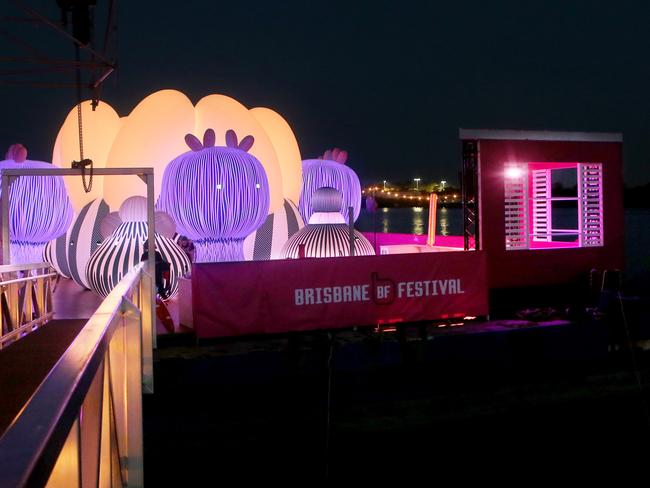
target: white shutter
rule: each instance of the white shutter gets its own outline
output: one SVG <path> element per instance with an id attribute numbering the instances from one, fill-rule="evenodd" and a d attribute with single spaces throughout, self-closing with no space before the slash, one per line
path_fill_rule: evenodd
<path id="1" fill-rule="evenodd" d="M 552 241 L 551 228 L 552 230 L 552 203 L 551 199 L 552 195 L 551 174 L 551 169 L 532 170 L 532 197 L 533 241 L 543 241 L 548 242 Z"/>
<path id="2" fill-rule="evenodd" d="M 579 163 L 579 183 L 578 181 L 580 247 L 592 247 L 603 246 L 604 242 L 603 233 L 603 213 L 602 190 L 602 164 L 598 163 Z"/>
<path id="3" fill-rule="evenodd" d="M 505 173 L 504 183 L 505 185 L 505 244 L 507 250 L 528 249 L 528 218 L 527 165 L 519 163 L 507 163 L 504 165 Z"/>

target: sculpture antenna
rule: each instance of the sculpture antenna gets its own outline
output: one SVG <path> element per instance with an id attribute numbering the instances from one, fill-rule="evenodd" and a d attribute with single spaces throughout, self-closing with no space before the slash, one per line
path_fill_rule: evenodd
<path id="1" fill-rule="evenodd" d="M 216 138 L 215 131 L 210 128 L 205 131 L 203 138 L 203 147 L 206 148 L 213 147 L 215 146 Z"/>
<path id="2" fill-rule="evenodd" d="M 185 141 L 189 148 L 193 151 L 200 151 L 203 149 L 203 145 L 199 139 L 197 137 L 192 134 L 186 134 L 185 139 Z"/>

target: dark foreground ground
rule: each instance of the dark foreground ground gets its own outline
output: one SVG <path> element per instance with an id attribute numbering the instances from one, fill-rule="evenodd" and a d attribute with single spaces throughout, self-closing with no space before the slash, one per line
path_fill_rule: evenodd
<path id="1" fill-rule="evenodd" d="M 578 479 L 584 481 L 614 475 L 618 485 L 646 486 L 650 452 L 647 403 L 650 357 L 641 351 L 607 352 L 607 336 L 601 324 L 560 325 L 538 328 L 512 323 L 471 334 L 449 329 L 443 332 L 409 326 L 400 333 L 378 333 L 368 330 L 302 334 L 185 346 L 177 339 L 155 351 L 155 394 L 145 397 L 145 473 L 147 486 L 216 486 L 249 479 L 296 481 L 308 486 L 327 477 L 337 483 L 346 479 L 369 481 L 401 480 L 400 485 L 455 485 L 469 478 L 485 482 L 515 481 L 525 487 L 542 478 L 559 484 Z M 328 390 L 331 398 L 328 424 Z"/>

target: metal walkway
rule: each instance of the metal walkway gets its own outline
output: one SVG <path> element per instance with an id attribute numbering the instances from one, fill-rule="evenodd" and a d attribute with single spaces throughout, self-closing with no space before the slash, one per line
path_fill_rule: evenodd
<path id="1" fill-rule="evenodd" d="M 6 347 L 0 355 L 0 392 L 0 434 L 6 430 L 25 405 L 88 320 L 79 319 L 77 320 L 53 320 L 19 340 Z"/>

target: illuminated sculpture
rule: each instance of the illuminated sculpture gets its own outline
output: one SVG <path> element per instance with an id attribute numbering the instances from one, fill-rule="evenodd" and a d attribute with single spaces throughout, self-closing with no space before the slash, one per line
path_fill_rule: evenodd
<path id="1" fill-rule="evenodd" d="M 107 104 L 102 101 L 94 112 L 88 100 L 81 103 L 83 119 L 84 156 L 92 159 L 96 168 L 111 167 L 154 167 L 155 199 L 161 189 L 162 177 L 166 164 L 186 149 L 182 138 L 188 133 L 201 134 L 210 127 L 216 131 L 216 145 L 225 146 L 224 135 L 227 129 L 233 129 L 239 134 L 251 134 L 255 140 L 255 145 L 249 152 L 262 163 L 269 183 L 270 200 L 268 214 L 272 213 L 282 208 L 285 198 L 297 203 L 300 191 L 302 166 L 298 145 L 289 125 L 274 111 L 264 108 L 249 109 L 230 97 L 215 94 L 204 97 L 194 105 L 183 93 L 173 90 L 161 90 L 142 99 L 128 116 L 121 117 Z M 77 212 L 93 198 L 104 198 L 112 210 L 117 208 L 127 198 L 134 195 L 146 196 L 146 185 L 137 177 L 106 176 L 96 177 L 91 193 L 85 194 L 78 177 L 66 177 L 70 197 Z M 71 161 L 79 159 L 77 108 L 73 107 L 59 131 L 54 147 L 52 159 L 55 164 L 69 166 Z"/>
<path id="2" fill-rule="evenodd" d="M 86 276 L 91 289 L 102 296 L 107 296 L 113 288 L 131 268 L 140 262 L 144 249 L 144 245 L 148 238 L 147 221 L 147 203 L 144 197 L 135 196 L 128 199 L 121 205 L 119 212 L 119 221 L 114 214 L 109 214 L 106 218 L 108 225 L 102 226 L 105 233 L 115 227 L 110 234 L 93 253 L 86 266 Z M 164 223 L 170 220 L 160 212 L 156 212 L 156 227 L 169 234 L 155 233 L 156 250 L 160 252 L 164 261 L 170 263 L 169 287 L 166 291 L 158 290 L 163 299 L 172 298 L 178 292 L 178 279 L 189 272 L 192 263 L 184 252 L 171 238 L 174 232 Z"/>
<path id="3" fill-rule="evenodd" d="M 65 233 L 73 217 L 73 210 L 69 200 L 63 178 L 59 176 L 21 176 L 10 184 L 9 212 L 10 218 L 9 226 L 11 246 L 11 264 L 42 263 L 44 248 L 47 242 Z M 5 161 L 0 161 L 0 172 L 5 169 L 52 168 L 51 164 L 44 162 L 27 160 L 27 150 L 20 144 L 10 146 Z"/>
<path id="4" fill-rule="evenodd" d="M 340 213 L 342 201 L 342 196 L 339 190 L 331 187 L 324 187 L 315 191 L 311 201 L 313 212 L 307 225 L 291 237 L 284 246 L 282 253 L 285 258 L 292 259 L 303 257 L 310 258 L 341 257 L 350 255 L 350 229 Z M 354 229 L 354 256 L 366 256 L 375 254 L 372 244 L 360 233 Z"/>
<path id="5" fill-rule="evenodd" d="M 268 215 L 264 223 L 255 231 L 247 237 L 244 242 L 244 256 L 246 260 L 259 260 L 282 259 L 282 249 L 287 240 L 300 229 L 304 227 L 304 223 L 298 209 L 292 201 L 285 199 L 285 203 L 281 209 L 272 214 Z"/>
<path id="6" fill-rule="evenodd" d="M 72 279 L 79 285 L 85 288 L 90 288 L 86 276 L 86 265 L 92 254 L 105 237 L 100 231 L 100 226 L 109 213 L 109 207 L 103 199 L 96 199 L 85 205 L 74 220 L 66 233 L 58 238 L 47 243 L 44 253 L 44 259 L 56 269 L 59 274 Z"/>
<path id="7" fill-rule="evenodd" d="M 339 211 L 347 222 L 348 216 L 348 209 L 351 205 L 354 209 L 354 221 L 358 218 L 361 207 L 361 189 L 358 177 L 354 171 L 346 166 L 347 152 L 337 149 L 326 151 L 320 159 L 312 159 L 303 161 L 302 189 L 299 204 L 299 208 L 304 221 L 308 222 L 313 212 L 312 205 L 312 197 L 319 188 L 330 187 L 338 189 L 342 195 L 342 201 Z"/>
<path id="8" fill-rule="evenodd" d="M 277 113 L 267 108 L 258 107 L 250 110 L 250 113 L 263 128 L 270 139 L 278 159 L 282 178 L 283 192 L 285 200 L 289 200 L 295 204 L 299 201 L 302 184 L 302 163 L 300 153 L 296 139 L 288 123 Z M 249 131 L 248 133 L 255 134 Z"/>
<path id="9" fill-rule="evenodd" d="M 263 167 L 257 159 L 247 152 L 255 141 L 249 134 L 238 144 L 236 133 L 230 129 L 226 135 L 226 147 L 215 147 L 215 132 L 209 128 L 204 134 L 203 143 L 190 133 L 186 137 L 186 142 L 191 149 L 170 162 L 164 172 L 161 191 L 157 207 L 166 212 L 175 220 L 179 233 L 193 240 L 196 248 L 195 262 L 244 261 L 243 240 L 265 222 L 269 207 L 269 184 Z"/>

